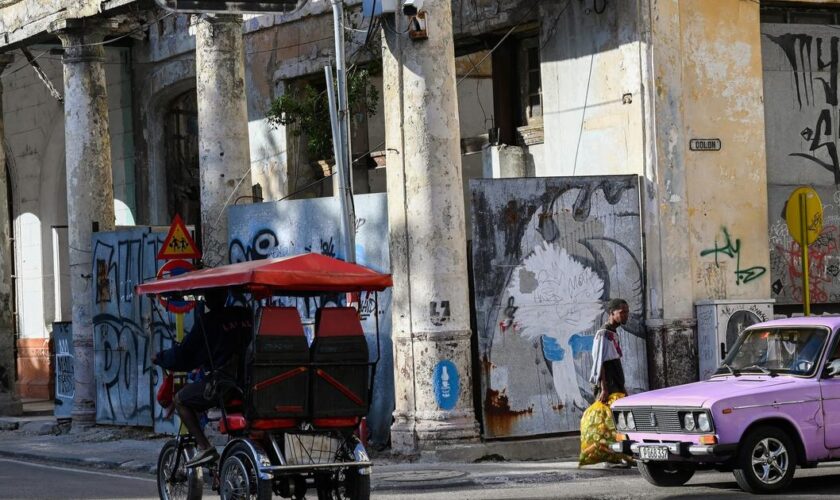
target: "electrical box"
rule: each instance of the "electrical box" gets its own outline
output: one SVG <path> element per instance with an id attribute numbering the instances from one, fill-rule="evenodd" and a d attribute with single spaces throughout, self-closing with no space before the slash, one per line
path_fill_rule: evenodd
<path id="1" fill-rule="evenodd" d="M 363 0 L 362 12 L 364 17 L 374 17 L 383 14 L 396 13 L 399 1 L 400 0 Z"/>
<path id="2" fill-rule="evenodd" d="M 742 300 L 709 300 L 699 301 L 695 304 L 697 321 L 698 337 L 699 380 L 706 380 L 715 372 L 734 344 L 741 332 L 748 326 L 773 319 L 773 309 L 774 299 L 744 299 Z"/>

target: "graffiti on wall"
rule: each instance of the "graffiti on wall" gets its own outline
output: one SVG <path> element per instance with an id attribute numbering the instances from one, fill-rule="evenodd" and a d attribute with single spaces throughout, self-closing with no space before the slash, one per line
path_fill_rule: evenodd
<path id="1" fill-rule="evenodd" d="M 591 352 L 593 335 L 606 320 L 605 302 L 612 298 L 624 298 L 631 305 L 631 320 L 619 331 L 628 390 L 635 392 L 647 389 L 647 375 L 639 184 L 636 176 L 506 179 L 486 179 L 470 181 L 472 196 L 472 255 L 482 388 L 484 428 L 487 438 L 571 431 L 578 429 L 583 410 L 590 405 L 594 395 L 588 380 L 592 364 Z"/>
<path id="2" fill-rule="evenodd" d="M 171 345 L 174 335 L 174 318 L 161 307 L 159 302 L 135 295 L 135 285 L 155 278 L 158 268 L 164 263 L 155 259 L 166 233 L 152 232 L 150 228 L 132 229 L 94 234 L 92 267 L 96 289 L 92 295 L 94 311 L 94 339 L 95 373 L 97 392 L 97 423 L 125 425 L 155 426 L 158 432 L 172 431 L 175 425 L 172 418 L 164 419 L 164 410 L 152 402 L 152 395 L 162 379 L 160 369 L 151 364 L 151 354 Z M 192 324 L 191 315 L 185 317 L 186 329 Z"/>
<path id="3" fill-rule="evenodd" d="M 75 392 L 74 365 L 74 353 L 71 322 L 54 322 L 53 327 L 53 340 L 55 355 L 55 406 L 54 413 L 57 418 L 70 418 L 72 411 Z"/>
<path id="4" fill-rule="evenodd" d="M 834 191 L 834 187 L 826 188 L 816 188 L 823 202 L 823 229 L 819 236 L 809 247 L 809 281 L 810 301 L 815 303 L 840 302 L 840 256 L 837 251 L 840 247 L 840 191 Z M 801 303 L 803 299 L 801 253 L 800 245 L 790 236 L 784 216 L 777 215 L 775 220 L 771 220 L 769 241 L 771 260 L 771 288 L 777 303 L 786 304 Z M 771 198 L 771 215 L 775 209 L 783 211 L 785 202 Z M 792 187 L 777 187 L 778 199 L 786 192 L 790 194 Z"/>
<path id="5" fill-rule="evenodd" d="M 764 68 L 765 108 L 767 156 L 770 260 L 770 276 L 772 295 L 777 304 L 800 304 L 803 299 L 800 247 L 789 234 L 784 217 L 786 201 L 795 187 L 802 185 L 814 187 L 824 203 L 822 234 L 809 246 L 810 298 L 813 303 L 840 302 L 840 258 L 837 251 L 840 245 L 840 194 L 836 187 L 840 182 L 840 158 L 837 145 L 840 110 L 838 106 L 838 74 L 840 70 L 840 39 L 835 29 L 825 26 L 778 24 L 762 24 L 762 56 Z"/>
<path id="6" fill-rule="evenodd" d="M 339 258 L 344 258 L 340 227 L 339 206 L 334 198 L 316 198 L 304 200 L 288 200 L 279 202 L 234 206 L 229 210 L 230 262 L 238 262 L 313 252 Z M 386 445 L 389 439 L 392 416 L 395 407 L 390 307 L 391 291 L 377 293 L 363 293 L 357 298 L 363 326 L 368 342 L 370 359 L 376 359 L 377 340 L 375 334 L 378 320 L 379 332 L 379 360 L 374 377 L 374 390 L 370 412 L 367 418 L 371 445 L 376 446 Z M 356 215 L 356 261 L 380 272 L 390 272 L 386 197 L 384 193 L 354 196 Z M 294 305 L 300 311 L 306 333 L 311 341 L 316 309 L 323 305 L 345 305 L 347 301 L 344 295 L 332 295 L 280 301 L 284 305 Z M 446 316 L 448 305 L 436 304 L 435 309 L 442 321 Z M 378 309 L 378 318 L 373 312 Z"/>
<path id="7" fill-rule="evenodd" d="M 765 274 L 767 269 L 762 266 L 754 266 L 742 268 L 741 261 L 741 240 L 737 238 L 733 241 L 726 227 L 722 227 L 721 231 L 723 235 L 722 241 L 715 240 L 715 245 L 711 248 L 705 249 L 700 252 L 701 257 L 713 254 L 715 266 L 720 267 L 720 259 L 725 257 L 734 260 L 736 264 L 736 268 L 734 272 L 735 280 L 736 285 L 746 284 Z"/>

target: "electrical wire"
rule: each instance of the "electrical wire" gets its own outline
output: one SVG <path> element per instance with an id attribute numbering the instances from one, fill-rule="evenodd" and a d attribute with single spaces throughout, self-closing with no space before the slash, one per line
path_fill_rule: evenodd
<path id="1" fill-rule="evenodd" d="M 477 64 L 473 64 L 473 68 L 464 75 L 456 82 L 456 86 L 458 85 L 471 75 L 480 65 L 496 51 L 511 34 L 525 22 L 528 17 L 539 4 L 539 2 L 533 2 L 531 6 L 523 15 L 505 34 L 496 44 Z M 568 6 L 571 0 L 567 0 L 567 3 L 561 11 L 561 14 Z"/>

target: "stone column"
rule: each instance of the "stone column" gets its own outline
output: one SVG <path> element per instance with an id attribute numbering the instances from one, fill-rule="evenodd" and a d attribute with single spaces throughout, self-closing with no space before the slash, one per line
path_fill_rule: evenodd
<path id="1" fill-rule="evenodd" d="M 439 445 L 475 440 L 478 435 L 473 405 L 470 344 L 471 338 L 468 293 L 465 223 L 451 9 L 450 0 L 425 0 L 428 40 L 413 40 L 404 35 L 406 18 L 397 14 L 395 29 L 383 30 L 383 69 L 387 159 L 387 183 L 391 261 L 394 282 L 392 306 L 396 397 L 395 423 L 392 427 L 392 446 L 396 452 L 413 453 Z"/>
<path id="2" fill-rule="evenodd" d="M 196 77 L 198 109 L 201 224 L 203 259 L 205 264 L 212 267 L 228 263 L 228 226 L 226 208 L 243 198 L 250 201 L 251 185 L 248 127 L 244 73 L 244 58 L 242 32 L 242 17 L 237 15 L 199 15 L 193 17 L 196 40 Z"/>
<path id="3" fill-rule="evenodd" d="M 78 20 L 62 20 L 51 23 L 51 29 L 60 39 L 63 44 L 65 132 L 70 285 L 73 303 L 72 310 L 75 387 L 74 407 L 72 413 L 74 425 L 93 423 L 95 419 L 96 390 L 95 386 L 92 312 L 93 270 L 91 238 L 94 226 L 100 231 L 114 230 L 115 220 L 106 85 L 104 65 L 104 48 L 101 44 L 107 31 L 116 27 L 113 23 L 94 23 Z"/>
<path id="4" fill-rule="evenodd" d="M 5 150 L 3 146 L 4 140 L 4 122 L 2 110 L 2 82 L 0 82 L 0 415 L 22 415 L 22 405 L 15 393 L 15 373 L 14 344 L 16 340 L 14 333 L 14 318 L 12 313 L 16 306 L 14 302 L 13 284 L 11 276 L 12 266 L 12 250 L 10 236 L 10 214 L 8 210 L 8 192 Z M 12 54 L 5 53 L 0 55 L 0 75 L 15 59 Z"/>

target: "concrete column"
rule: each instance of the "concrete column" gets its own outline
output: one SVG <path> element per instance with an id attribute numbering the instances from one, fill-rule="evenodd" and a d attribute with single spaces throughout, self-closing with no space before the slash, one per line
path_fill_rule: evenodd
<path id="1" fill-rule="evenodd" d="M 647 255 L 648 313 L 648 366 L 651 389 L 696 380 L 697 375 L 696 340 L 696 323 L 693 312 L 688 197 L 685 168 L 685 157 L 688 141 L 683 139 L 685 125 L 682 111 L 683 87 L 680 45 L 680 18 L 678 2 L 655 3 L 651 0 L 643 0 L 640 7 L 642 72 L 645 127 L 645 179 L 647 196 L 642 200 L 645 223 L 645 250 Z M 672 357 L 672 353 L 690 357 Z"/>
<path id="2" fill-rule="evenodd" d="M 7 209 L 9 201 L 7 197 L 8 189 L 6 171 L 6 161 L 5 150 L 3 146 L 5 134 L 2 107 L 2 83 L 0 80 L 0 415 L 21 415 L 23 406 L 15 393 L 15 373 L 14 344 L 16 340 L 14 333 L 14 318 L 12 313 L 16 306 L 14 302 L 13 284 L 11 276 L 12 266 L 12 250 L 10 236 L 10 214 Z M 11 53 L 0 54 L 0 75 L 15 58 Z"/>
<path id="3" fill-rule="evenodd" d="M 104 48 L 101 44 L 107 31 L 116 28 L 114 24 L 75 20 L 60 20 L 49 26 L 63 44 L 65 132 L 70 288 L 73 302 L 72 310 L 75 384 L 75 396 L 72 417 L 75 425 L 93 423 L 95 419 L 96 390 L 95 386 L 92 311 L 93 270 L 91 237 L 94 226 L 100 231 L 113 230 L 115 225 L 114 202 L 108 118 L 108 105 L 104 64 Z"/>
<path id="4" fill-rule="evenodd" d="M 244 58 L 242 32 L 242 17 L 237 15 L 201 15 L 193 17 L 196 40 L 196 77 L 198 109 L 201 221 L 203 260 L 206 265 L 212 267 L 228 263 L 228 225 L 226 207 L 245 199 L 250 201 L 251 185 L 247 107 L 244 78 Z"/>
<path id="5" fill-rule="evenodd" d="M 383 69 L 387 156 L 387 182 L 391 262 L 394 279 L 393 304 L 393 327 L 396 401 L 395 422 L 392 428 L 392 447 L 397 452 L 412 453 L 439 445 L 477 439 L 478 433 L 473 406 L 470 343 L 471 339 L 468 292 L 465 225 L 451 11 L 450 0 L 426 0 L 428 40 L 413 40 L 404 34 L 405 17 L 397 14 L 395 29 L 383 30 Z"/>

